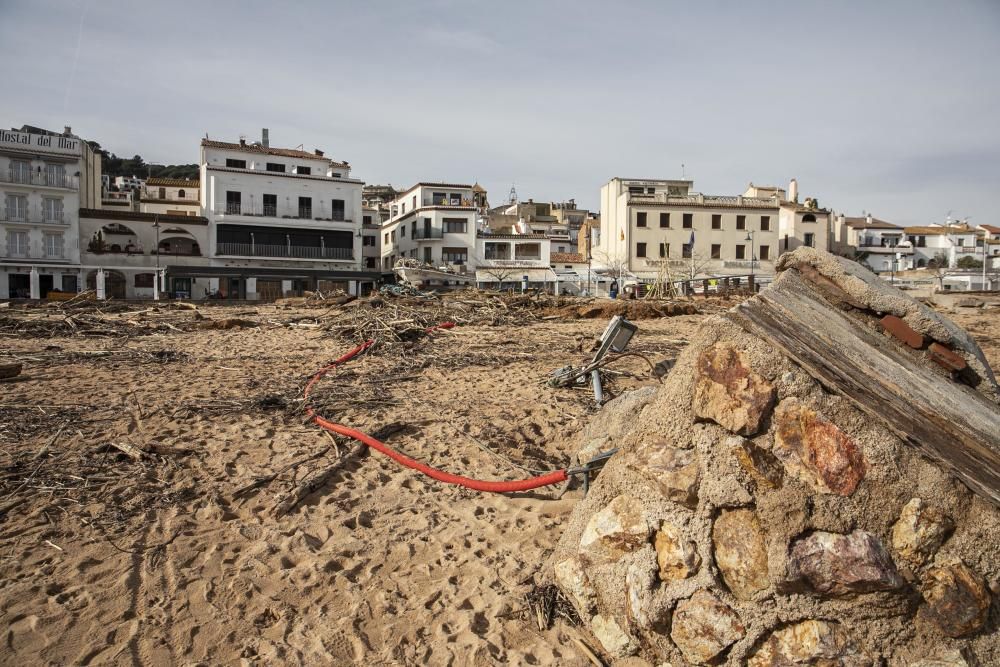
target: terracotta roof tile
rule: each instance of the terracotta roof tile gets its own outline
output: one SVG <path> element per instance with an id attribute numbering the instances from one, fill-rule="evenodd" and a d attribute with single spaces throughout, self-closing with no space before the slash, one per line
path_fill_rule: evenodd
<path id="1" fill-rule="evenodd" d="M 891 229 L 899 229 L 900 227 L 892 223 L 875 218 L 872 218 L 872 222 L 868 223 L 866 217 L 845 217 L 844 222 L 848 227 L 857 228 Z"/>
<path id="2" fill-rule="evenodd" d="M 147 179 L 146 184 L 148 186 L 183 187 L 181 188 L 199 188 L 200 184 L 199 180 L 189 179 L 182 179 L 160 178 L 155 177 Z"/>
<path id="3" fill-rule="evenodd" d="M 584 263 L 586 260 L 581 253 L 572 253 L 552 252 L 550 256 L 551 260 L 551 263 Z"/>

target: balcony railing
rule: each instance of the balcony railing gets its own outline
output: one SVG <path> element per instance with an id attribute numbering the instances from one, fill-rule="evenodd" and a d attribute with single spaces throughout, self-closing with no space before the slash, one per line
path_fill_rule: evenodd
<path id="1" fill-rule="evenodd" d="M 433 198 L 424 198 L 423 203 L 424 206 L 460 207 L 473 207 L 474 203 L 472 199 L 460 199 L 436 200 Z"/>
<path id="2" fill-rule="evenodd" d="M 260 257 L 268 257 L 341 260 L 352 260 L 353 248 L 282 245 L 269 245 L 253 243 L 217 243 L 216 255 L 225 255 Z"/>
<path id="3" fill-rule="evenodd" d="M 527 267 L 548 268 L 549 265 L 544 263 L 538 258 L 534 258 L 516 259 L 512 260 L 508 259 L 491 259 L 487 257 L 482 266 L 505 267 Z"/>
<path id="4" fill-rule="evenodd" d="M 44 212 L 41 208 L 33 207 L 29 207 L 25 209 L 13 208 L 0 208 L 0 222 L 39 224 L 51 224 L 56 225 L 67 224 L 64 212 Z"/>
<path id="5" fill-rule="evenodd" d="M 78 178 L 74 176 L 68 176 L 63 173 L 51 173 L 43 171 L 30 171 L 7 169 L 9 170 L 0 170 L 0 181 L 7 183 L 60 188 L 78 190 Z"/>
<path id="6" fill-rule="evenodd" d="M 215 208 L 216 215 L 221 217 L 230 216 L 257 217 L 309 220 L 335 222 L 352 222 L 346 218 L 343 211 L 335 210 L 328 212 L 325 208 L 290 206 L 281 206 L 270 204 L 265 204 L 234 202 L 216 203 Z"/>
<path id="7" fill-rule="evenodd" d="M 422 240 L 439 239 L 443 238 L 443 230 L 436 228 L 418 228 L 412 231 L 412 238 L 415 240 Z"/>

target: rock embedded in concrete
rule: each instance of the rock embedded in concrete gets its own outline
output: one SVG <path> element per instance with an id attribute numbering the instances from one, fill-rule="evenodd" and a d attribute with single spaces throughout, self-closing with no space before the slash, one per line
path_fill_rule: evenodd
<path id="1" fill-rule="evenodd" d="M 774 453 L 783 463 L 787 471 L 819 492 L 850 496 L 867 473 L 867 464 L 856 443 L 833 424 L 795 398 L 787 398 L 780 403 L 775 412 L 775 430 Z"/>
<path id="2" fill-rule="evenodd" d="M 680 650 L 687 661 L 696 664 L 705 663 L 713 659 L 745 635 L 745 628 L 736 612 L 708 590 L 700 589 L 689 598 L 678 603 L 672 617 L 671 638 Z"/>
<path id="3" fill-rule="evenodd" d="M 570 596 L 581 615 L 586 617 L 596 606 L 596 592 L 585 572 L 582 563 L 577 555 L 558 562 L 554 567 L 555 578 L 560 588 Z"/>
<path id="4" fill-rule="evenodd" d="M 892 530 L 892 548 L 900 559 L 912 567 L 921 567 L 931 558 L 954 527 L 952 520 L 937 508 L 931 506 L 919 498 L 913 498 L 903 508 Z"/>
<path id="5" fill-rule="evenodd" d="M 789 667 L 793 665 L 814 665 L 826 667 L 868 667 L 874 662 L 861 650 L 857 642 L 840 623 L 817 620 L 806 620 L 774 631 L 750 658 L 747 663 L 748 667 Z"/>
<path id="6" fill-rule="evenodd" d="M 816 531 L 794 542 L 790 551 L 788 563 L 788 573 L 791 580 L 804 580 L 814 592 L 838 596 L 899 589 L 905 584 L 891 557 L 877 537 L 863 530 L 856 530 L 847 535 L 820 531 Z"/>
<path id="7" fill-rule="evenodd" d="M 644 547 L 650 550 L 649 558 L 638 558 L 631 562 L 626 573 L 625 585 L 628 619 L 636 627 L 643 629 L 648 629 L 663 622 L 665 617 L 661 607 L 653 605 L 651 593 L 656 583 L 656 570 L 655 557 L 652 553 L 651 547 Z"/>
<path id="8" fill-rule="evenodd" d="M 691 508 L 697 507 L 700 470 L 696 451 L 690 449 L 679 449 L 671 446 L 667 440 L 659 440 L 644 447 L 638 457 L 635 467 L 654 483 L 663 495 L 673 501 Z"/>
<path id="9" fill-rule="evenodd" d="M 616 561 L 624 554 L 635 550 L 647 542 L 650 536 L 650 528 L 643 515 L 641 505 L 637 499 L 624 495 L 620 495 L 592 517 L 583 532 L 580 543 L 580 554 L 592 560 Z"/>
<path id="10" fill-rule="evenodd" d="M 701 563 L 701 558 L 693 541 L 687 540 L 679 529 L 668 522 L 664 521 L 655 535 L 654 541 L 660 580 L 667 582 L 685 579 L 697 573 Z"/>
<path id="11" fill-rule="evenodd" d="M 954 638 L 971 634 L 980 629 L 986 621 L 991 602 L 991 596 L 982 577 L 962 562 L 929 569 L 923 579 L 921 592 L 926 604 L 924 614 L 946 635 Z"/>
<path id="12" fill-rule="evenodd" d="M 765 536 L 755 512 L 751 509 L 723 510 L 713 524 L 712 537 L 715 562 L 726 584 L 735 597 L 742 600 L 750 600 L 756 594 L 769 588 L 768 566 Z"/>
<path id="13" fill-rule="evenodd" d="M 694 413 L 697 417 L 713 421 L 734 433 L 745 435 L 755 435 L 772 409 L 775 397 L 775 390 L 769 382 L 750 368 L 743 354 L 739 349 L 728 343 L 716 343 L 701 352 L 697 360 L 695 384 L 692 402 Z"/>
<path id="14" fill-rule="evenodd" d="M 635 639 L 611 616 L 595 615 L 591 620 L 591 630 L 607 653 L 615 657 L 623 657 L 637 653 L 639 646 Z"/>
<path id="15" fill-rule="evenodd" d="M 782 486 L 784 474 L 781 462 L 769 451 L 759 446 L 753 442 L 734 435 L 725 442 L 739 464 L 756 482 L 760 486 L 770 489 L 778 489 Z"/>

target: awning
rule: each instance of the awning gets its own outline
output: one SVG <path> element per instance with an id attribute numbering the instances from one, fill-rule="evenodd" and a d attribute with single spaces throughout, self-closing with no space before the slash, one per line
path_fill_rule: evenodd
<path id="1" fill-rule="evenodd" d="M 240 267 L 180 266 L 168 265 L 166 269 L 167 276 L 176 277 L 190 278 L 207 277 L 230 277 L 268 279 L 300 279 L 311 278 L 337 280 L 352 280 L 375 281 L 381 278 L 380 272 L 374 271 L 313 269 L 297 268 Z"/>

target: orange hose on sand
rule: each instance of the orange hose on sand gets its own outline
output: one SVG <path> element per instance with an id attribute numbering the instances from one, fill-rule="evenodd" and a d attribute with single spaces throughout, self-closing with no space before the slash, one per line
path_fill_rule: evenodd
<path id="1" fill-rule="evenodd" d="M 356 440 L 378 451 L 405 466 L 418 471 L 432 478 L 445 483 L 458 485 L 478 491 L 500 493 L 525 491 L 562 482 L 568 478 L 569 472 L 565 469 L 555 471 L 539 476 L 527 479 L 511 481 L 495 481 L 479 480 L 446 472 L 423 463 L 394 450 L 382 442 L 358 430 L 331 421 L 316 413 L 308 402 L 310 393 L 314 385 L 327 373 L 337 367 L 344 364 L 365 351 L 374 344 L 374 340 L 368 340 L 340 357 L 314 374 L 306 384 L 303 394 L 306 404 L 306 411 L 314 423 L 324 429 Z M 456 325 L 452 322 L 445 322 L 426 329 L 427 333 L 442 329 L 450 329 Z"/>

